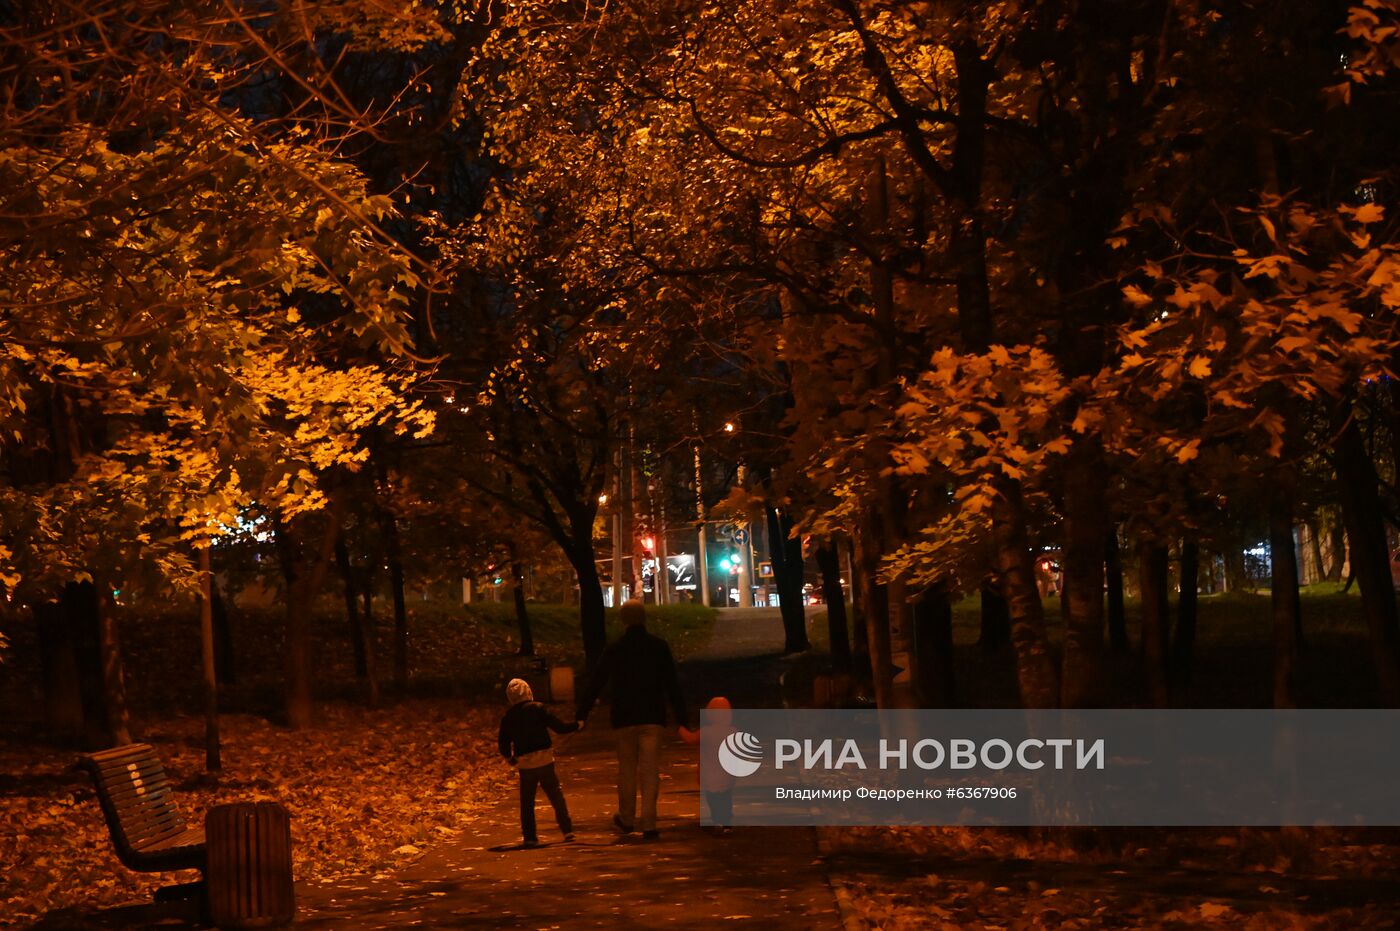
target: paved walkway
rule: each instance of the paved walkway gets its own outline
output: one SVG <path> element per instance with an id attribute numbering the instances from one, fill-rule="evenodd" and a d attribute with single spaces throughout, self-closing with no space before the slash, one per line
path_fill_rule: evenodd
<path id="1" fill-rule="evenodd" d="M 558 768 L 578 834 L 575 844 L 561 844 L 543 796 L 537 810 L 543 848 L 521 850 L 516 799 L 510 798 L 464 833 L 442 843 L 402 871 L 380 880 L 349 881 L 299 890 L 300 928 L 474 927 L 529 928 L 659 927 L 710 928 L 720 924 L 763 925 L 767 928 L 838 928 L 840 917 L 810 828 L 751 828 L 716 837 L 703 832 L 698 825 L 697 751 L 672 735 L 665 749 L 659 815 L 660 841 L 618 836 L 610 824 L 615 807 L 615 764 L 605 708 L 593 712 L 588 729 L 557 744 Z M 711 645 L 681 665 L 688 704 L 698 708 L 713 694 L 725 694 L 740 707 L 778 706 L 782 632 L 777 609 L 721 610 Z"/>

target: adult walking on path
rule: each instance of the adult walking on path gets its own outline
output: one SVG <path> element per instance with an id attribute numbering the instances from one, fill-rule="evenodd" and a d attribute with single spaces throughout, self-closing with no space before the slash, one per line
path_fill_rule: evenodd
<path id="1" fill-rule="evenodd" d="M 583 723 L 601 694 L 608 689 L 611 707 L 610 720 L 616 736 L 618 808 L 613 824 L 626 835 L 639 827 L 645 840 L 658 838 L 657 805 L 660 783 L 660 754 L 669 706 L 678 727 L 686 725 L 687 715 L 675 662 L 666 640 L 647 632 L 645 607 L 639 600 L 628 600 L 619 609 L 625 628 L 623 635 L 607 647 L 577 704 L 577 720 Z M 641 810 L 638 818 L 637 795 L 640 786 Z"/>

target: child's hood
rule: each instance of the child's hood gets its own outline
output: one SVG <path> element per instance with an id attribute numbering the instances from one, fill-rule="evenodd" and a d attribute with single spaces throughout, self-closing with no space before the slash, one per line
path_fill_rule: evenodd
<path id="1" fill-rule="evenodd" d="M 524 702 L 533 701 L 534 697 L 531 687 L 524 679 L 514 678 L 507 683 L 506 692 L 508 701 L 512 706 Z"/>

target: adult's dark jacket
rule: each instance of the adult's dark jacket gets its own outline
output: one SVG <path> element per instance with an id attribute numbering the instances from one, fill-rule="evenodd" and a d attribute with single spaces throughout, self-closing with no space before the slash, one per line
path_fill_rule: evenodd
<path id="1" fill-rule="evenodd" d="M 675 663 L 669 646 L 664 639 L 650 634 L 642 625 L 633 625 L 605 649 L 598 666 L 580 697 L 577 717 L 583 721 L 601 695 L 608 694 L 611 707 L 610 721 L 614 728 L 644 724 L 666 725 L 668 704 L 678 725 L 687 723 L 686 710 Z"/>
<path id="2" fill-rule="evenodd" d="M 499 748 L 501 755 L 513 761 L 516 757 L 552 747 L 552 742 L 549 731 L 564 734 L 578 730 L 577 722 L 564 722 L 549 712 L 544 704 L 534 701 L 522 701 L 509 708 L 502 719 L 499 732 Z"/>

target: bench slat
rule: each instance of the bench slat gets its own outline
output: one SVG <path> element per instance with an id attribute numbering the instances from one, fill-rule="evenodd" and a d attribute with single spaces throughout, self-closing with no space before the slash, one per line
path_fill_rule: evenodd
<path id="1" fill-rule="evenodd" d="M 129 786 L 114 790 L 108 788 L 105 793 L 116 804 L 148 804 L 152 801 L 166 798 L 170 795 L 171 786 L 168 780 L 140 786 Z"/>
<path id="2" fill-rule="evenodd" d="M 100 779 L 99 783 L 106 791 L 120 791 L 141 786 L 147 786 L 170 781 L 163 769 L 156 769 L 114 773 Z"/>
<path id="3" fill-rule="evenodd" d="M 129 843 L 135 846 L 143 846 L 188 829 L 182 819 L 176 817 L 162 820 L 145 820 L 135 823 L 123 822 L 123 832 Z"/>

